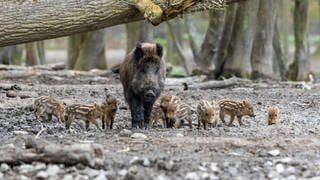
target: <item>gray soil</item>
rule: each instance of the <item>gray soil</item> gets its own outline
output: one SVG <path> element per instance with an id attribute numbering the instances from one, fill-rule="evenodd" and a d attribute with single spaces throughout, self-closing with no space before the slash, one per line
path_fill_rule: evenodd
<path id="1" fill-rule="evenodd" d="M 83 122 L 77 121 L 71 125 L 71 130 L 67 131 L 64 126 L 54 118 L 52 122 L 42 122 L 48 128 L 40 134 L 40 139 L 60 145 L 69 144 L 94 143 L 104 145 L 104 166 L 98 169 L 89 167 L 79 164 L 75 166 L 68 166 L 60 164 L 45 164 L 37 161 L 31 164 L 18 164 L 14 165 L 2 163 L 0 167 L 0 179 L 147 179 L 280 179 L 296 179 L 309 178 L 320 179 L 320 147 L 319 84 L 310 85 L 298 84 L 280 84 L 276 82 L 253 82 L 242 86 L 205 90 L 192 90 L 184 91 L 176 86 L 167 86 L 163 94 L 170 94 L 177 95 L 194 108 L 200 98 L 220 100 L 224 98 L 247 99 L 251 101 L 255 108 L 256 118 L 244 117 L 245 126 L 240 126 L 236 120 L 231 128 L 219 122 L 218 127 L 207 130 L 194 128 L 168 129 L 158 128 L 146 130 L 131 130 L 130 113 L 124 100 L 118 76 L 111 73 L 107 73 L 101 76 L 96 76 L 80 74 L 71 75 L 64 71 L 52 73 L 46 72 L 42 75 L 27 79 L 1 80 L 0 89 L 0 131 L 1 149 L 14 147 L 24 149 L 26 136 L 35 136 L 42 128 L 41 123 L 35 119 L 31 106 L 35 98 L 46 95 L 50 95 L 63 100 L 67 103 L 85 103 L 102 102 L 104 98 L 104 88 L 108 88 L 109 93 L 117 97 L 119 105 L 113 129 L 100 132 L 91 123 L 89 131 L 85 130 Z M 272 105 L 280 107 L 282 124 L 267 126 L 267 108 Z M 192 122 L 197 123 L 195 115 Z M 133 138 L 132 134 L 139 136 Z"/>

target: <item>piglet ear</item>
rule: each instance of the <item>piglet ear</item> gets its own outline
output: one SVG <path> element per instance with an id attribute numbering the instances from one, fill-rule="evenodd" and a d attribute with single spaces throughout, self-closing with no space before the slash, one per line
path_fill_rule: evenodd
<path id="1" fill-rule="evenodd" d="M 134 53 L 135 59 L 138 60 L 142 58 L 144 54 L 142 47 L 142 44 L 139 42 L 138 42 L 135 48 Z"/>
<path id="2" fill-rule="evenodd" d="M 163 55 L 163 49 L 162 45 L 161 45 L 158 43 L 156 43 L 156 47 L 157 55 L 160 57 L 164 56 Z"/>

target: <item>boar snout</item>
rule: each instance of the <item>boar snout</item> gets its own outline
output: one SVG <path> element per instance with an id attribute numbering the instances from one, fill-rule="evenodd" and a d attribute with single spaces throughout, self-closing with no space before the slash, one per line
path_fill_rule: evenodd
<path id="1" fill-rule="evenodd" d="M 148 90 L 148 91 L 144 93 L 145 100 L 151 102 L 149 101 L 153 101 L 156 97 L 156 95 L 153 90 Z"/>

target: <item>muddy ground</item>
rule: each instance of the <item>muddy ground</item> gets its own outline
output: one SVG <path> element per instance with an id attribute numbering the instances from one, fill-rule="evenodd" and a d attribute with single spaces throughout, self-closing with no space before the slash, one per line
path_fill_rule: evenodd
<path id="1" fill-rule="evenodd" d="M 120 108 L 117 113 L 113 130 L 98 131 L 92 124 L 87 132 L 82 122 L 76 122 L 71 125 L 71 131 L 66 131 L 63 125 L 54 119 L 49 123 L 42 123 L 47 129 L 39 135 L 39 139 L 60 145 L 69 144 L 94 143 L 104 145 L 104 165 L 100 168 L 88 167 L 80 164 L 73 166 L 36 162 L 29 164 L 20 163 L 15 165 L 2 163 L 0 167 L 0 179 L 125 179 L 248 179 L 320 179 L 320 95 L 320 84 L 292 84 L 273 82 L 252 82 L 232 87 L 207 90 L 193 90 L 183 91 L 178 83 L 176 87 L 169 78 L 164 94 L 171 94 L 178 95 L 195 108 L 197 100 L 202 98 L 209 99 L 214 98 L 218 100 L 224 98 L 248 99 L 254 104 L 256 118 L 244 117 L 245 126 L 240 127 L 235 120 L 234 127 L 228 127 L 219 122 L 218 127 L 207 130 L 199 129 L 195 127 L 191 130 L 187 127 L 180 129 L 167 129 L 159 128 L 147 130 L 130 130 L 130 113 L 124 100 L 118 76 L 110 72 L 97 75 L 93 73 L 72 73 L 68 71 L 53 72 L 49 71 L 44 71 L 40 74 L 28 78 L 2 79 L 0 85 L 0 151 L 7 148 L 25 148 L 25 138 L 29 136 L 34 137 L 42 128 L 41 123 L 35 120 L 31 105 L 36 97 L 47 95 L 58 97 L 68 103 L 90 103 L 104 101 L 104 88 L 108 88 L 109 92 L 118 98 Z M 277 105 L 281 111 L 282 124 L 268 126 L 266 119 L 266 110 L 269 105 Z M 134 138 L 133 134 L 139 136 Z"/>

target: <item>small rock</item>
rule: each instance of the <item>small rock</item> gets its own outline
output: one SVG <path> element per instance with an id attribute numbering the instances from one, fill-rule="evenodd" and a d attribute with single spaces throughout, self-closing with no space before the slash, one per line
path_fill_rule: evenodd
<path id="1" fill-rule="evenodd" d="M 28 180 L 31 179 L 26 176 L 22 175 L 21 175 L 17 177 L 19 178 L 17 179 L 22 180 Z"/>
<path id="2" fill-rule="evenodd" d="M 280 162 L 286 164 L 290 164 L 292 161 L 292 159 L 288 157 L 281 159 L 277 162 Z"/>
<path id="3" fill-rule="evenodd" d="M 276 171 L 279 173 L 283 173 L 284 171 L 284 165 L 282 164 L 277 164 L 276 167 Z"/>
<path id="4" fill-rule="evenodd" d="M 170 180 L 170 178 L 164 174 L 163 173 L 159 175 L 156 179 L 157 180 Z"/>
<path id="5" fill-rule="evenodd" d="M 295 180 L 298 178 L 294 175 L 291 175 L 285 178 L 287 180 Z M 311 178 L 313 180 L 319 180 L 320 178 L 320 177 L 316 178 L 313 178 L 315 179 Z"/>
<path id="6" fill-rule="evenodd" d="M 17 135 L 28 135 L 29 133 L 25 131 L 21 131 L 17 130 L 12 132 L 14 133 L 12 134 Z"/>
<path id="7" fill-rule="evenodd" d="M 36 97 L 38 97 L 38 94 L 35 92 L 21 92 L 19 95 L 21 99 L 31 98 Z"/>
<path id="8" fill-rule="evenodd" d="M 3 176 L 4 176 L 2 172 L 0 172 L 0 179 L 4 179 Z"/>
<path id="9" fill-rule="evenodd" d="M 186 180 L 200 180 L 200 176 L 195 172 L 188 172 L 185 177 Z"/>
<path id="10" fill-rule="evenodd" d="M 269 155 L 274 156 L 279 156 L 280 155 L 280 151 L 277 149 L 273 150 L 272 150 L 268 152 Z"/>
<path id="11" fill-rule="evenodd" d="M 264 167 L 265 166 L 269 167 L 273 165 L 274 164 L 270 161 L 268 161 L 264 163 Z"/>
<path id="12" fill-rule="evenodd" d="M 280 175 L 275 171 L 270 171 L 268 174 L 268 178 L 272 179 L 277 177 Z"/>
<path id="13" fill-rule="evenodd" d="M 81 175 L 79 174 L 73 179 L 76 180 L 89 180 L 89 177 L 85 175 Z"/>
<path id="14" fill-rule="evenodd" d="M 147 137 L 145 134 L 141 133 L 134 133 L 129 137 L 137 139 L 146 139 Z"/>
<path id="15" fill-rule="evenodd" d="M 6 96 L 10 98 L 14 98 L 18 96 L 18 93 L 16 91 L 10 90 L 8 92 L 7 90 Z"/>
<path id="16" fill-rule="evenodd" d="M 118 171 L 118 173 L 120 176 L 124 176 L 127 175 L 128 171 L 125 169 L 120 169 L 122 170 Z"/>
<path id="17" fill-rule="evenodd" d="M 107 179 L 104 172 L 102 171 L 101 170 L 97 177 L 94 178 L 94 180 L 107 180 Z"/>
<path id="18" fill-rule="evenodd" d="M 177 137 L 183 137 L 185 136 L 181 133 L 177 133 L 176 136 Z"/>
<path id="19" fill-rule="evenodd" d="M 211 163 L 210 164 L 210 169 L 214 172 L 218 172 L 219 170 L 218 165 L 217 167 L 217 163 L 213 162 Z"/>
<path id="20" fill-rule="evenodd" d="M 127 129 L 124 129 L 120 131 L 119 135 L 123 137 L 130 137 L 130 136 L 132 133 L 132 131 Z"/>
<path id="21" fill-rule="evenodd" d="M 68 174 L 64 176 L 63 179 L 64 180 L 73 180 L 73 176 L 69 174 Z"/>
<path id="22" fill-rule="evenodd" d="M 46 171 L 49 177 L 50 176 L 55 176 L 60 170 L 61 169 L 57 166 L 59 165 L 49 165 Z"/>
<path id="23" fill-rule="evenodd" d="M 135 164 L 134 166 L 131 166 L 128 170 L 129 173 L 136 174 L 138 172 L 138 168 Z"/>
<path id="24" fill-rule="evenodd" d="M 34 167 L 32 165 L 28 164 L 22 164 L 19 168 L 19 172 L 22 174 L 28 173 L 34 170 Z"/>
<path id="25" fill-rule="evenodd" d="M 38 180 L 39 179 L 47 179 L 48 178 L 48 174 L 44 171 L 39 171 L 36 176 Z"/>
<path id="26" fill-rule="evenodd" d="M 35 165 L 35 169 L 38 170 L 42 170 L 46 169 L 46 164 L 44 163 L 36 163 Z"/>
<path id="27" fill-rule="evenodd" d="M 8 164 L 4 163 L 2 163 L 0 167 L 0 171 L 3 173 L 4 173 L 10 170 L 10 166 Z"/>
<path id="28" fill-rule="evenodd" d="M 90 177 L 91 178 L 96 176 L 99 175 L 100 172 L 98 170 L 92 169 L 87 167 L 84 171 L 84 173 Z"/>

